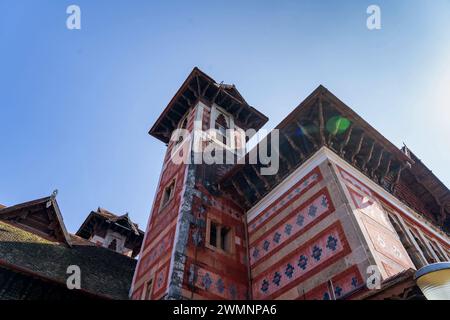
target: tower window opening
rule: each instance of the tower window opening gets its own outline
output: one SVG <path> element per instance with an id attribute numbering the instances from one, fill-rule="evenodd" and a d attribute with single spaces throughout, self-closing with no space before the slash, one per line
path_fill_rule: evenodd
<path id="1" fill-rule="evenodd" d="M 174 193 L 175 184 L 175 180 L 173 180 L 164 190 L 162 198 L 161 207 L 161 208 L 165 207 L 172 198 Z"/>

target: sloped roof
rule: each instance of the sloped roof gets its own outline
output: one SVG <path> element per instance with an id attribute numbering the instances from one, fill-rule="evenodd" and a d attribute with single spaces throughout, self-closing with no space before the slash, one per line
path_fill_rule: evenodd
<path id="1" fill-rule="evenodd" d="M 287 177 L 291 173 L 323 146 L 327 147 L 382 187 L 410 206 L 407 197 L 403 197 L 398 187 L 400 183 L 407 186 L 426 206 L 428 212 L 423 212 L 417 208 L 413 208 L 424 216 L 430 214 L 433 218 L 433 223 L 448 233 L 450 232 L 450 213 L 449 190 L 413 155 L 408 155 L 393 144 L 349 107 L 321 84 L 275 128 L 279 131 L 279 169 L 276 174 L 263 176 L 259 173 L 264 165 L 259 162 L 254 164 L 248 160 L 253 151 L 248 152 L 245 159 L 242 163 L 235 166 L 224 175 L 218 179 L 220 189 L 232 194 L 245 209 L 249 209 L 259 201 Z M 254 149 L 266 143 L 270 150 L 272 131 Z M 411 173 L 415 175 L 417 179 L 411 178 Z M 411 183 L 418 179 L 420 183 Z M 340 124 L 346 123 L 345 127 Z"/>
<path id="2" fill-rule="evenodd" d="M 244 130 L 251 128 L 258 130 L 269 120 L 266 116 L 248 104 L 239 92 L 234 85 L 219 83 L 196 67 L 195 67 L 181 86 L 176 93 L 150 130 L 149 134 L 162 141 L 168 143 L 172 133 L 179 122 L 190 108 L 194 107 L 194 104 L 198 99 L 209 104 L 217 103 L 228 112 L 234 115 L 235 123 Z"/>
<path id="3" fill-rule="evenodd" d="M 97 211 L 92 211 L 85 220 L 76 233 L 77 236 L 81 238 L 88 239 L 94 234 L 96 226 L 100 226 L 104 229 L 112 228 L 117 231 L 126 235 L 127 239 L 127 242 L 133 249 L 132 257 L 135 257 L 139 252 L 143 240 L 144 232 L 138 228 L 138 224 L 132 222 L 128 214 L 128 213 L 118 216 L 103 208 L 98 207 Z"/>
<path id="4" fill-rule="evenodd" d="M 40 214 L 48 217 L 48 228 L 52 230 L 53 235 L 57 241 L 61 241 L 70 246 L 70 237 L 67 231 L 57 202 L 55 196 L 50 196 L 26 202 L 12 206 L 3 208 L 0 208 L 0 219 L 7 220 L 13 220 L 19 223 L 23 223 L 26 228 L 26 219 L 35 214 Z"/>
<path id="5" fill-rule="evenodd" d="M 81 268 L 81 288 L 85 291 L 96 295 L 113 299 L 128 299 L 128 294 L 136 264 L 136 260 L 104 248 L 95 246 L 81 238 L 71 235 L 72 243 L 71 247 L 61 243 L 51 241 L 9 223 L 0 220 L 0 265 L 21 269 L 65 285 L 67 278 L 67 266 L 76 265 Z"/>

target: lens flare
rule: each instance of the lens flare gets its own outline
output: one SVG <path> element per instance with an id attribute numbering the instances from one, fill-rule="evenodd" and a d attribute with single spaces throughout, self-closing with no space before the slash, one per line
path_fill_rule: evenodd
<path id="1" fill-rule="evenodd" d="M 349 127 L 351 123 L 352 122 L 348 119 L 344 117 L 340 116 L 334 116 L 327 121 L 326 126 L 327 131 L 332 134 L 335 135 L 341 134 L 345 132 Z"/>

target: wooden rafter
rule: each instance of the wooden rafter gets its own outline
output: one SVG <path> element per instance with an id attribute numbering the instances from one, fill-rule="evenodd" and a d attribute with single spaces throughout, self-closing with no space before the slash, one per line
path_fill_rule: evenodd
<path id="1" fill-rule="evenodd" d="M 302 125 L 296 120 L 294 121 L 296 125 L 304 136 L 313 144 L 315 150 L 316 149 L 318 148 L 318 145 L 316 141 L 307 131 L 308 130 L 304 130 Z"/>
<path id="2" fill-rule="evenodd" d="M 353 132 L 353 128 L 354 126 L 352 122 L 346 133 L 344 139 L 340 145 L 339 150 L 339 155 L 344 156 L 345 152 L 344 149 L 348 144 L 350 140 L 352 132 Z"/>
<path id="3" fill-rule="evenodd" d="M 369 151 L 367 155 L 363 161 L 362 166 L 361 165 L 362 170 L 367 171 L 367 167 L 366 169 L 367 164 L 371 161 L 373 153 L 374 148 L 376 143 L 375 142 L 374 140 L 373 140 Z"/>
<path id="4" fill-rule="evenodd" d="M 247 206 L 250 207 L 250 204 L 246 197 L 244 192 L 242 191 L 234 180 L 231 180 L 231 182 L 234 188 L 238 193 L 244 201 Z"/>
<path id="5" fill-rule="evenodd" d="M 283 136 L 288 142 L 291 147 L 292 148 L 300 154 L 300 158 L 304 158 L 304 156 L 302 150 L 299 148 L 288 134 L 282 133 Z"/>
<path id="6" fill-rule="evenodd" d="M 370 171 L 370 176 L 372 176 L 373 177 L 376 171 L 380 166 L 382 159 L 382 158 L 384 154 L 384 150 L 385 149 L 381 148 L 377 159 L 376 162 L 375 167 L 374 165 Z"/>
<path id="7" fill-rule="evenodd" d="M 202 95 L 200 81 L 198 74 L 196 77 L 197 91 L 197 97 L 203 96 Z"/>
<path id="8" fill-rule="evenodd" d="M 387 165 L 383 173 L 380 177 L 380 182 L 383 182 L 385 178 L 388 174 L 389 173 L 392 161 L 393 160 L 389 157 Z"/>
<path id="9" fill-rule="evenodd" d="M 259 192 L 256 186 L 249 178 L 245 173 L 246 172 L 242 171 L 242 175 L 244 179 L 251 189 L 256 192 L 259 198 L 262 198 L 262 196 Z"/>
<path id="10" fill-rule="evenodd" d="M 357 155 L 358 155 L 361 150 L 362 145 L 365 137 L 365 133 L 363 132 L 362 132 L 356 147 L 350 159 L 350 162 L 354 164 L 355 164 L 355 160 Z"/>
<path id="11" fill-rule="evenodd" d="M 258 178 L 262 181 L 266 189 L 268 190 L 270 189 L 270 185 L 266 178 L 262 175 L 260 173 L 254 165 L 250 165 L 250 166 L 253 170 Z"/>
<path id="12" fill-rule="evenodd" d="M 188 89 L 191 91 L 195 98 L 199 98 L 199 96 L 198 89 L 193 88 L 191 85 L 188 85 Z"/>
<path id="13" fill-rule="evenodd" d="M 318 102 L 319 110 L 319 132 L 322 146 L 326 144 L 325 131 L 324 133 L 325 127 L 324 113 L 322 100 L 319 96 Z"/>

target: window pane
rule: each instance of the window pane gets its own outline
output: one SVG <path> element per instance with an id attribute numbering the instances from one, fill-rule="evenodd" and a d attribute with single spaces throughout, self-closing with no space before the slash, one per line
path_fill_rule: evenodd
<path id="1" fill-rule="evenodd" d="M 221 233 L 221 249 L 225 251 L 230 252 L 230 246 L 231 248 L 230 239 L 230 235 L 231 233 L 229 228 L 223 227 L 222 226 Z"/>
<path id="2" fill-rule="evenodd" d="M 217 227 L 215 223 L 211 222 L 210 229 L 210 245 L 217 247 Z"/>

